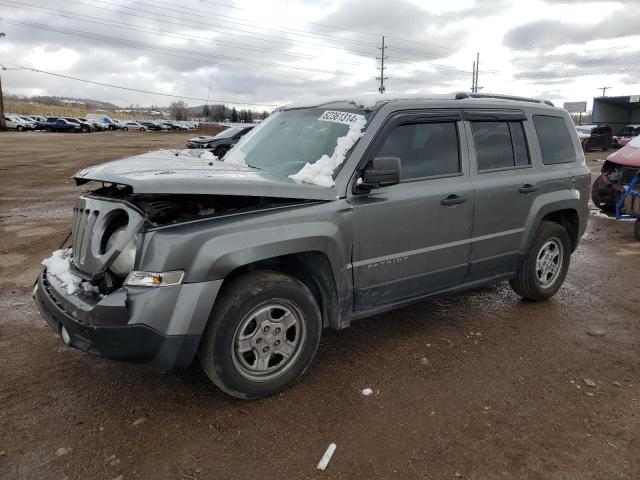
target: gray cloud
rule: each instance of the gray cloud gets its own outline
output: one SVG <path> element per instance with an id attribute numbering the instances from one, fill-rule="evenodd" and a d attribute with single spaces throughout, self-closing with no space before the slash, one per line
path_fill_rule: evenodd
<path id="1" fill-rule="evenodd" d="M 613 38 L 634 35 L 638 35 L 638 24 L 640 24 L 640 11 L 634 8 L 630 9 L 625 7 L 622 12 L 617 12 L 604 16 L 602 20 L 593 24 L 573 23 L 556 20 L 539 20 L 518 26 L 506 32 L 503 38 L 503 44 L 508 47 L 518 49 L 530 47 L 577 43 L 599 38 Z"/>

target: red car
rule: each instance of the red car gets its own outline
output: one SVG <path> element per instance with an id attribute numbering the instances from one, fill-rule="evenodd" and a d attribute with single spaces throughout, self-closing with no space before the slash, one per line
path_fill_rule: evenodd
<path id="1" fill-rule="evenodd" d="M 631 181 L 640 171 L 640 136 L 636 136 L 625 146 L 621 149 L 607 157 L 600 174 L 595 181 L 591 190 L 592 200 L 595 205 L 604 211 L 614 211 L 616 203 L 620 198 L 623 192 L 623 185 L 628 185 Z"/>

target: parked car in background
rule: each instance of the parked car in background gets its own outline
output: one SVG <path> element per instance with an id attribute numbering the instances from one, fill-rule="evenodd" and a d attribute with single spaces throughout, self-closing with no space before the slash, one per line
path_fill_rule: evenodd
<path id="1" fill-rule="evenodd" d="M 222 158 L 229 150 L 235 144 L 245 135 L 255 127 L 251 125 L 249 126 L 237 126 L 231 127 L 221 132 L 214 136 L 203 136 L 195 137 L 187 141 L 186 146 L 189 148 L 203 148 L 212 151 L 218 158 Z"/>
<path id="2" fill-rule="evenodd" d="M 632 138 L 640 135 L 640 125 L 636 124 L 631 124 L 625 126 L 617 135 L 613 136 L 612 141 L 612 146 L 617 147 L 622 147 L 628 144 Z"/>
<path id="3" fill-rule="evenodd" d="M 95 131 L 95 129 L 92 124 L 88 123 L 90 122 L 83 121 L 77 118 L 69 117 L 67 117 L 63 118 L 69 122 L 74 123 L 80 125 L 80 131 L 83 133 L 89 133 Z"/>
<path id="4" fill-rule="evenodd" d="M 39 123 L 39 125 L 43 125 L 44 129 L 48 132 L 81 132 L 81 125 L 78 123 L 71 122 L 63 118 L 53 117 L 48 117 L 46 122 L 43 123 Z"/>
<path id="5" fill-rule="evenodd" d="M 103 125 L 106 129 L 110 130 L 114 130 L 118 128 L 114 120 L 108 116 L 101 114 L 87 114 L 86 117 L 89 120 L 98 122 Z"/>
<path id="6" fill-rule="evenodd" d="M 576 130 L 580 139 L 583 151 L 586 152 L 592 149 L 596 149 L 600 148 L 604 151 L 608 150 L 612 145 L 613 141 L 612 128 L 608 125 L 584 125 L 582 126 L 577 126 Z"/>
<path id="7" fill-rule="evenodd" d="M 517 295 L 533 302 L 548 299 L 562 287 L 573 254 L 587 226 L 590 173 L 568 111 L 534 99 L 460 93 L 447 96 L 397 100 L 383 94 L 366 101 L 342 99 L 283 107 L 239 142 L 221 162 L 203 162 L 201 150 L 157 151 L 85 169 L 73 175 L 78 186 L 96 182 L 94 188 L 78 196 L 73 210 L 72 247 L 57 251 L 44 262 L 33 292 L 40 313 L 66 345 L 114 359 L 143 363 L 159 371 L 188 368 L 197 357 L 211 381 L 229 395 L 249 400 L 279 393 L 303 375 L 313 360 L 324 328 L 344 329 L 352 322 L 437 295 L 449 294 L 507 279 Z"/>
<path id="8" fill-rule="evenodd" d="M 161 124 L 155 122 L 149 121 L 140 121 L 139 123 L 143 126 L 148 130 L 157 131 L 166 131 L 167 127 Z"/>
<path id="9" fill-rule="evenodd" d="M 138 122 L 134 121 L 123 121 L 122 124 L 122 129 L 126 131 L 131 130 L 135 130 L 144 131 L 148 129 L 145 126 Z"/>
<path id="10" fill-rule="evenodd" d="M 30 116 L 25 116 L 21 115 L 16 117 L 32 125 L 32 129 L 34 130 L 37 129 L 37 120 L 34 118 Z"/>
<path id="11" fill-rule="evenodd" d="M 37 127 L 35 123 L 27 121 L 17 116 L 9 115 L 4 116 L 6 128 L 18 131 L 33 130 Z"/>
<path id="12" fill-rule="evenodd" d="M 104 124 L 95 120 L 86 118 L 78 118 L 80 121 L 89 123 L 92 127 L 93 127 L 94 131 L 103 131 L 107 129 L 107 126 Z"/>

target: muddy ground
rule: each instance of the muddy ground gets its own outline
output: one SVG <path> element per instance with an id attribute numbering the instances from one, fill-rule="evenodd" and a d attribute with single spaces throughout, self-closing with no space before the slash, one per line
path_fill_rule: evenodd
<path id="1" fill-rule="evenodd" d="M 315 479 L 405 478 L 634 479 L 640 477 L 640 243 L 634 237 L 631 222 L 617 222 L 592 212 L 589 227 L 574 257 L 565 285 L 553 299 L 544 303 L 523 303 L 504 282 L 456 296 L 444 297 L 357 322 L 342 332 L 326 331 L 311 371 L 293 388 L 278 396 L 255 402 L 233 401 L 211 386 L 197 365 L 184 373 L 156 375 L 133 366 L 101 360 L 66 348 L 37 314 L 29 293 L 41 259 L 62 242 L 68 230 L 72 201 L 79 191 L 68 176 L 81 167 L 158 147 L 181 147 L 193 133 L 102 133 L 85 135 L 32 133 L 0 135 L 0 479 L 225 479 L 270 478 Z M 314 468 L 331 441 L 338 447 L 325 473 Z M 589 166 L 597 172 L 602 152 L 588 154 Z M 359 394 L 367 386 L 375 391 L 369 398 Z"/>

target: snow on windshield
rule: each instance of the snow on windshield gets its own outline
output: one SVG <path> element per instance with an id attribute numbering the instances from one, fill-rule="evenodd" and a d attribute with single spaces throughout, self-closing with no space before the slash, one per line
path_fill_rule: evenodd
<path id="1" fill-rule="evenodd" d="M 347 153 L 362 136 L 364 133 L 364 128 L 366 124 L 366 116 L 353 114 L 353 120 L 346 135 L 337 139 L 336 146 L 331 156 L 324 155 L 314 163 L 307 163 L 295 174 L 288 176 L 296 182 L 301 182 L 328 187 L 333 187 L 335 184 L 333 177 L 335 171 L 344 161 Z M 335 113 L 333 112 L 324 112 L 327 113 Z"/>

